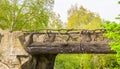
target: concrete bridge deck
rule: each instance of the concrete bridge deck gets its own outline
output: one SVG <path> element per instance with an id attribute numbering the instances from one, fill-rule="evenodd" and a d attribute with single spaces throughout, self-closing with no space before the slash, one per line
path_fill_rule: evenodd
<path id="1" fill-rule="evenodd" d="M 23 36 L 28 37 L 30 37 L 26 40 L 25 40 L 26 42 L 24 46 L 26 47 L 25 49 L 31 54 L 50 54 L 67 53 L 88 53 L 101 54 L 116 53 L 112 51 L 111 51 L 109 46 L 109 42 L 113 41 L 108 39 L 102 35 L 104 35 L 106 31 L 103 29 L 90 30 L 78 29 L 61 29 L 57 30 L 53 29 L 42 29 L 38 30 L 42 32 L 31 31 L 33 32 L 27 32 L 23 33 L 26 34 Z"/>
<path id="2" fill-rule="evenodd" d="M 105 37 L 104 35 L 106 32 L 106 30 L 104 29 L 89 30 L 79 29 L 57 29 L 59 30 L 53 29 L 40 29 L 36 31 L 27 31 L 23 33 L 25 34 L 18 39 L 20 39 L 22 44 L 23 44 L 24 48 L 28 53 L 32 55 L 32 59 L 27 63 L 34 63 L 34 65 L 30 64 L 26 64 L 29 66 L 24 66 L 23 64 L 23 67 L 30 67 L 26 69 L 53 69 L 54 65 L 55 58 L 57 54 L 62 53 L 67 53 L 71 54 L 76 53 L 81 54 L 79 53 L 86 54 L 84 53 L 91 54 L 113 54 L 117 53 L 111 50 L 110 49 L 109 42 L 114 41 Z M 21 69 L 25 69 L 27 68 L 23 68 Z"/>
<path id="3" fill-rule="evenodd" d="M 117 53 L 111 50 L 110 49 L 109 42 L 110 42 L 114 41 L 103 36 L 106 32 L 106 30 L 102 29 L 91 30 L 79 29 L 42 29 L 38 29 L 40 30 L 28 31 L 19 31 L 11 32 L 7 30 L 1 30 L 0 33 L 0 65 L 2 69 L 53 69 L 54 65 L 55 57 L 58 56 L 56 55 L 61 53 L 64 54 L 85 54 L 113 54 Z"/>

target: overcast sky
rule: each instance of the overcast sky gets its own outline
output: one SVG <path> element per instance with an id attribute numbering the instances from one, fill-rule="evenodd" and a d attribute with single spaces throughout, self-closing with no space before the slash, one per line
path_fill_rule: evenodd
<path id="1" fill-rule="evenodd" d="M 115 21 L 115 16 L 116 18 L 119 13 L 120 15 L 120 5 L 118 3 L 119 0 L 55 0 L 54 9 L 53 9 L 55 12 L 60 14 L 61 18 L 62 21 L 65 22 L 67 21 L 67 11 L 71 6 L 72 5 L 78 4 L 76 5 L 81 6 L 82 6 L 87 9 L 100 15 L 101 18 L 107 20 Z"/>

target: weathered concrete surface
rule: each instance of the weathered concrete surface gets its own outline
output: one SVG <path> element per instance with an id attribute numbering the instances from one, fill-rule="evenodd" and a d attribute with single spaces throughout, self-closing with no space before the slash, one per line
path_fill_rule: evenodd
<path id="1" fill-rule="evenodd" d="M 21 65 L 25 63 L 28 59 L 28 54 L 23 48 L 23 47 L 20 42 L 18 38 L 18 37 L 24 33 L 20 32 L 12 32 L 12 33 L 8 31 L 4 31 L 6 30 L 2 31 L 1 29 L 0 33 L 2 37 L 0 40 L 1 41 L 0 44 L 0 69 L 22 69 L 20 68 L 21 66 Z"/>
<path id="2" fill-rule="evenodd" d="M 22 43 L 26 42 L 24 40 L 20 41 L 19 38 L 22 34 L 23 36 L 23 32 L 17 31 L 19 32 L 15 32 L 3 31 L 1 29 L 0 34 L 0 39 L 1 37 L 0 42 L 1 40 L 0 45 L 0 69 L 53 69 L 54 65 L 55 58 L 57 54 L 45 54 L 33 55 L 29 55 L 25 50 L 22 44 L 21 45 L 21 41 Z M 27 41 L 27 38 L 26 39 Z"/>
<path id="3" fill-rule="evenodd" d="M 30 33 L 16 32 L 2 31 L 1 29 L 0 34 L 0 69 L 53 69 L 54 65 L 54 61 L 57 54 L 61 53 L 73 53 L 73 52 L 77 53 L 81 52 L 82 53 L 101 53 L 110 53 L 111 51 L 107 44 L 110 42 L 108 38 L 106 41 L 102 35 L 103 33 L 99 32 L 101 33 L 96 32 L 95 35 L 93 32 L 92 34 L 89 32 L 81 34 L 81 36 L 80 37 L 80 32 L 76 33 L 71 32 L 73 33 L 70 34 L 66 33 L 59 34 L 59 33 L 53 35 L 50 33 L 43 33 L 42 35 L 39 33 L 34 33 L 34 34 L 30 32 Z M 82 45 L 79 43 L 67 44 L 67 46 L 63 44 L 63 42 L 70 42 L 68 41 L 86 42 L 88 43 L 83 43 Z M 62 41 L 62 44 L 53 44 L 53 42 L 60 42 Z M 90 44 L 93 42 L 99 42 L 99 43 L 96 47 L 96 43 L 94 44 Z M 102 46 L 101 44 L 99 48 L 99 46 L 102 42 L 103 44 Z M 33 52 L 35 54 L 33 54 L 29 52 Z M 46 45 L 46 43 L 51 43 L 49 44 Z M 53 52 L 51 53 L 46 53 L 48 52 Z M 29 49 L 29 48 L 33 48 L 34 49 Z M 36 43 L 37 41 L 38 43 L 37 45 Z M 45 46 L 44 47 L 44 42 L 45 44 Z M 75 47 L 76 45 L 78 47 Z M 74 48 L 76 49 L 74 50 L 73 50 Z M 112 53 L 114 53 L 113 50 Z M 33 43 L 33 47 L 32 45 Z M 42 49 L 44 48 L 46 49 Z M 70 52 L 68 51 L 70 50 Z M 35 46 L 34 44 L 35 43 Z M 105 48 L 107 49 L 104 49 Z M 30 50 L 32 51 L 29 51 Z M 56 51 L 53 51 L 54 50 Z M 61 52 L 62 51 L 64 52 Z M 42 52 L 44 53 L 41 53 Z M 36 54 L 37 53 L 39 54 Z M 72 50 L 72 52 L 71 51 Z"/>
<path id="4" fill-rule="evenodd" d="M 97 42 L 91 43 L 93 42 L 83 42 L 85 43 L 79 42 L 63 42 L 65 43 L 61 42 L 63 43 L 57 42 L 59 43 L 55 42 L 57 43 L 53 42 L 55 43 L 34 43 L 27 47 L 29 49 L 28 52 L 33 55 L 39 54 L 43 53 L 41 54 L 61 54 L 59 53 L 66 54 L 77 54 L 75 53 L 82 54 L 116 54 L 116 52 L 111 50 L 109 44 L 108 43 L 104 43 L 100 42 L 99 43 Z"/>

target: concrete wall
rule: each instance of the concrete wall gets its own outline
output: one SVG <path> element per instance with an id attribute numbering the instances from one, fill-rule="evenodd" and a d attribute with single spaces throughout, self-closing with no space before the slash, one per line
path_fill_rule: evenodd
<path id="1" fill-rule="evenodd" d="M 1 30 L 0 32 L 1 36 L 0 34 L 0 41 L 1 39 L 0 44 L 0 69 L 22 69 L 19 67 L 29 59 L 27 56 L 28 56 L 28 54 L 24 49 L 18 38 L 18 37 L 22 35 L 23 33 L 18 31 L 16 32 L 12 32 L 12 33 L 8 31 L 5 31 Z"/>

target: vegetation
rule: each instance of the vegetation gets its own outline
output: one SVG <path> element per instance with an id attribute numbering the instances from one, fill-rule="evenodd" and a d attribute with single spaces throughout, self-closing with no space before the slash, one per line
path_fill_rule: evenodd
<path id="1" fill-rule="evenodd" d="M 12 30 L 10 31 L 19 30 L 31 30 L 40 28 L 44 28 L 48 27 L 49 18 L 49 14 L 51 13 L 50 11 L 54 1 L 52 0 L 44 0 L 46 1 L 42 0 L 0 0 L 0 28 L 4 30 L 7 29 Z"/>
<path id="2" fill-rule="evenodd" d="M 63 28 L 63 23 L 60 19 L 60 15 L 55 13 L 56 12 L 53 12 L 50 14 L 49 25 L 48 27 L 52 29 L 59 29 Z"/>
<path id="3" fill-rule="evenodd" d="M 116 56 L 112 54 L 106 55 L 99 55 L 91 54 L 85 54 L 81 55 L 77 54 L 69 55 L 71 54 L 59 54 L 56 59 L 55 68 L 56 69 L 101 69 L 106 68 L 115 69 L 119 69 L 120 67 L 120 30 L 120 24 L 113 22 L 104 22 L 100 17 L 100 16 L 86 9 L 82 6 L 81 7 L 77 7 L 77 5 L 73 6 L 68 10 L 68 21 L 66 24 L 66 28 L 73 28 L 88 29 L 92 29 L 101 28 L 101 24 L 104 24 L 104 28 L 108 31 L 107 32 L 106 36 L 111 39 L 115 40 L 115 41 L 110 43 L 111 47 L 111 50 L 113 50 L 117 52 L 117 58 L 116 60 Z M 54 0 L 0 0 L 0 28 L 4 30 L 9 30 L 13 31 L 20 30 L 33 30 L 41 28 L 48 28 L 59 29 L 64 27 L 63 23 L 60 19 L 60 15 L 58 14 L 57 14 L 51 10 L 53 6 L 54 2 Z M 119 17 L 116 18 L 119 19 Z M 118 60 L 118 64 L 117 62 Z"/>
<path id="4" fill-rule="evenodd" d="M 118 63 L 120 64 L 120 23 L 112 22 L 108 21 L 102 26 L 107 30 L 107 34 L 104 35 L 106 36 L 110 39 L 115 40 L 110 43 L 111 50 L 113 50 L 117 52 L 117 55 L 116 55 Z M 120 20 L 120 13 L 117 18 L 116 16 L 116 19 Z M 118 3 L 120 4 L 120 0 Z"/>
<path id="5" fill-rule="evenodd" d="M 119 23 L 111 22 L 107 22 L 104 26 L 107 31 L 107 32 L 106 36 L 109 38 L 114 40 L 114 41 L 110 43 L 111 49 L 112 50 L 116 51 L 117 53 L 117 60 L 120 65 L 120 24 Z"/>
<path id="6" fill-rule="evenodd" d="M 100 28 L 100 24 L 103 23 L 103 22 L 100 17 L 100 16 L 86 9 L 82 6 L 81 7 L 77 7 L 77 5 L 73 6 L 68 10 L 68 17 L 67 28 L 74 28 L 87 29 L 93 29 Z"/>

